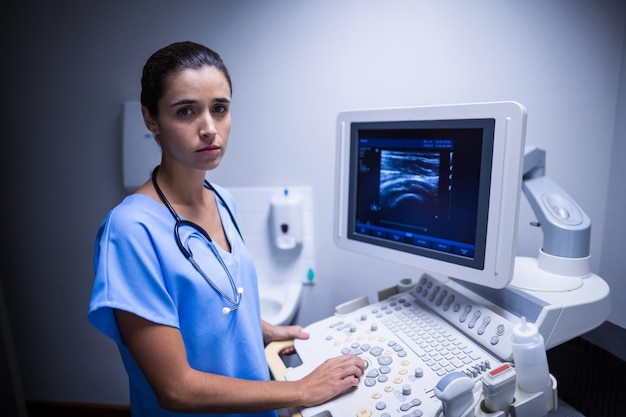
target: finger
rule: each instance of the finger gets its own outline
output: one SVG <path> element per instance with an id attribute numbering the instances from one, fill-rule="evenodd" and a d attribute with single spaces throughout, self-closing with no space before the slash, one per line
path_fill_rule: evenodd
<path id="1" fill-rule="evenodd" d="M 366 366 L 366 362 L 362 359 L 356 356 L 354 356 L 349 362 L 345 364 L 344 372 L 348 373 L 346 377 L 352 377 L 358 380 L 363 375 Z"/>
<path id="2" fill-rule="evenodd" d="M 349 354 L 350 355 L 345 355 L 352 359 L 350 362 L 358 367 L 361 372 L 364 372 L 368 365 L 366 360 L 365 360 L 360 357 L 355 355 Z"/>
<path id="3" fill-rule="evenodd" d="M 361 380 L 353 375 L 349 375 L 343 379 L 346 384 L 346 387 L 350 387 L 357 386 L 359 383 L 360 381 Z"/>

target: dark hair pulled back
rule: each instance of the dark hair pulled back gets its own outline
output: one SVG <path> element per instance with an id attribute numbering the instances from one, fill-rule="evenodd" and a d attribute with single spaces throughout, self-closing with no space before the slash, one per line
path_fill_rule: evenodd
<path id="1" fill-rule="evenodd" d="M 203 45 L 193 42 L 186 41 L 173 43 L 153 53 L 149 58 L 143 68 L 141 83 L 141 104 L 147 108 L 153 116 L 158 116 L 158 102 L 164 93 L 166 81 L 169 76 L 186 69 L 198 69 L 204 66 L 216 68 L 223 73 L 227 80 L 232 94 L 232 82 L 228 71 L 220 56 L 215 52 Z"/>

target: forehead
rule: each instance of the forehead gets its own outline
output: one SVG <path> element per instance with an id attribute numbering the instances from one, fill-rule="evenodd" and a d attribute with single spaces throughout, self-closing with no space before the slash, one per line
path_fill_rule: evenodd
<path id="1" fill-rule="evenodd" d="M 187 68 L 176 72 L 170 75 L 165 82 L 164 89 L 163 99 L 172 98 L 195 98 L 202 97 L 207 98 L 211 97 L 230 98 L 231 94 L 229 83 L 225 75 L 219 70 L 213 67 L 208 66 L 204 66 L 200 68 Z"/>

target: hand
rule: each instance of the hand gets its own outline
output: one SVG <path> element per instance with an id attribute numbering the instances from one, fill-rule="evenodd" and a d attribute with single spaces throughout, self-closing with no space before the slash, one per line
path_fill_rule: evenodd
<path id="1" fill-rule="evenodd" d="M 298 325 L 284 326 L 280 326 L 272 325 L 264 321 L 263 320 L 262 324 L 264 343 L 267 344 L 273 341 L 277 341 L 297 339 L 309 339 L 309 334 L 303 331 L 303 327 Z"/>
<path id="2" fill-rule="evenodd" d="M 306 394 L 302 406 L 314 406 L 325 402 L 337 396 L 347 389 L 358 385 L 366 366 L 366 361 L 355 355 L 348 354 L 333 358 L 327 360 L 305 377 L 298 382 L 302 384 L 303 390 Z"/>

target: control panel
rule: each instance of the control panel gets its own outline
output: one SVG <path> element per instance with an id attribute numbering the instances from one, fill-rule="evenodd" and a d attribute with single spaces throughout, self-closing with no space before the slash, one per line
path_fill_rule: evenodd
<path id="1" fill-rule="evenodd" d="M 445 375 L 453 371 L 463 372 L 477 382 L 484 374 L 501 365 L 500 360 L 467 336 L 472 333 L 486 341 L 486 346 L 504 346 L 491 338 L 498 335 L 498 325 L 506 326 L 499 337 L 504 337 L 511 326 L 492 313 L 472 303 L 461 294 L 425 276 L 413 290 L 395 295 L 379 302 L 359 308 L 349 313 L 330 317 L 312 324 L 305 329 L 311 336 L 306 340 L 295 339 L 294 346 L 302 365 L 285 370 L 285 380 L 301 379 L 328 358 L 347 353 L 359 355 L 368 365 L 358 386 L 349 390 L 326 404 L 300 410 L 304 417 L 356 416 L 361 417 L 415 417 L 436 415 L 441 406 L 441 401 L 435 397 L 434 389 L 438 381 Z M 441 312 L 447 313 L 447 319 L 458 323 L 453 325 L 440 317 Z M 436 313 L 429 309 L 437 308 Z"/>

